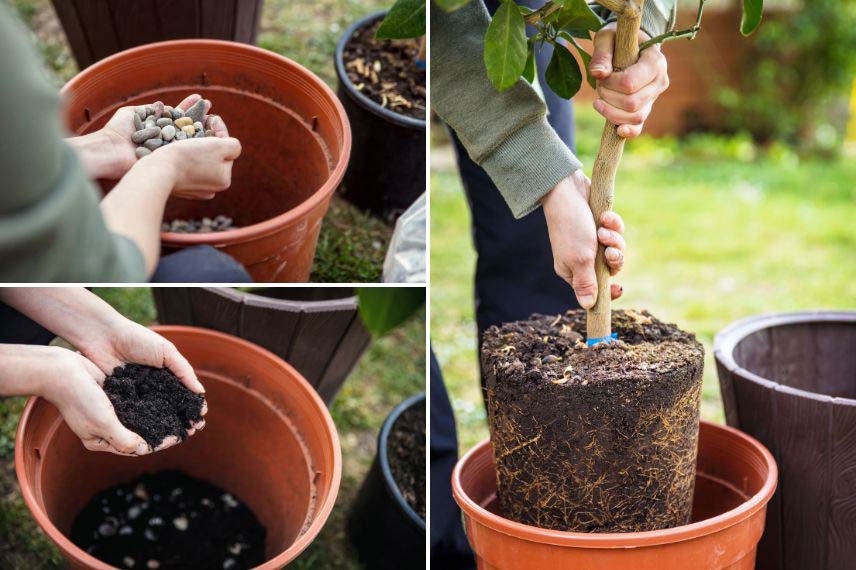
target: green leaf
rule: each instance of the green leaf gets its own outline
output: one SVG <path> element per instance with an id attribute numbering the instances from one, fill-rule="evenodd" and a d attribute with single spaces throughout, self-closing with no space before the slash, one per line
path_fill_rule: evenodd
<path id="1" fill-rule="evenodd" d="M 585 0 L 566 0 L 562 9 L 558 12 L 558 16 L 556 22 L 556 27 L 560 29 L 574 30 L 578 33 L 584 30 L 597 31 L 604 25 L 599 17 L 594 13 L 588 5 Z"/>
<path id="2" fill-rule="evenodd" d="M 489 26 L 485 36 L 484 61 L 488 77 L 496 89 L 503 91 L 512 87 L 519 79 L 525 68 L 527 56 L 527 44 L 524 19 L 513 0 L 504 0 L 496 12 Z"/>
<path id="3" fill-rule="evenodd" d="M 535 51 L 534 42 L 530 41 L 528 47 L 528 53 L 525 67 L 522 75 L 525 80 L 531 84 L 534 80 L 536 71 L 535 58 Z"/>
<path id="4" fill-rule="evenodd" d="M 556 94 L 565 99 L 569 99 L 578 92 L 582 81 L 582 76 L 577 62 L 566 47 L 557 43 L 554 47 L 554 51 L 545 73 L 546 82 Z"/>
<path id="5" fill-rule="evenodd" d="M 359 312 L 363 323 L 373 336 L 378 337 L 386 334 L 401 324 L 414 314 L 425 302 L 425 288 L 413 287 L 362 287 L 357 290 Z"/>
<path id="6" fill-rule="evenodd" d="M 590 67 L 591 55 L 586 52 L 571 36 L 566 30 L 559 33 L 559 37 L 564 39 L 577 50 L 583 62 L 583 67 L 585 71 L 588 84 L 594 89 L 596 89 L 596 79 L 590 74 Z"/>
<path id="7" fill-rule="evenodd" d="M 447 12 L 451 12 L 459 9 L 467 4 L 472 0 L 434 0 L 438 7 L 442 9 Z"/>
<path id="8" fill-rule="evenodd" d="M 743 0 L 743 9 L 740 30 L 744 36 L 748 36 L 752 34 L 760 24 L 762 18 L 763 6 L 763 0 Z"/>
<path id="9" fill-rule="evenodd" d="M 404 39 L 422 36 L 426 34 L 426 0 L 397 0 L 385 17 L 376 33 L 376 39 Z"/>

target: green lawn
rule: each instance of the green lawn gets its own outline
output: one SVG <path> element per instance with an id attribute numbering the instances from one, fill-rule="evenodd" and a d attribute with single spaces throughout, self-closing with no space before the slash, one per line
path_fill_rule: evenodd
<path id="1" fill-rule="evenodd" d="M 335 89 L 336 81 L 333 59 L 337 40 L 352 23 L 368 14 L 387 8 L 392 3 L 384 0 L 265 0 L 258 40 L 260 46 L 288 57 L 307 67 Z M 311 277 L 312 282 L 376 282 L 380 280 L 385 252 L 394 228 L 336 196 L 322 226 Z M 49 0 L 2 0 L 16 8 L 18 14 L 31 28 L 46 65 L 52 72 L 57 89 L 77 73 L 77 67 Z"/>
<path id="2" fill-rule="evenodd" d="M 377 433 L 384 419 L 393 407 L 408 397 L 425 390 L 425 309 L 388 335 L 373 342 L 335 400 L 331 409 L 341 442 L 343 461 L 342 481 L 336 504 L 327 523 L 316 540 L 289 568 L 328 570 L 357 570 L 361 568 L 349 543 L 346 533 L 346 516 L 375 454 Z M 20 495 L 14 471 L 14 438 L 19 416 L 25 402 L 24 398 L 0 399 L 0 568 L 17 569 L 62 569 L 60 554 L 38 529 Z M 152 324 L 157 316 L 149 288 L 101 288 L 94 291 L 128 317 L 144 324 Z"/>
<path id="3" fill-rule="evenodd" d="M 736 319 L 761 313 L 817 308 L 856 308 L 856 267 L 853 262 L 856 249 L 856 161 L 844 159 L 834 162 L 800 158 L 780 146 L 762 154 L 745 138 L 700 137 L 683 142 L 645 137 L 628 143 L 616 188 L 616 208 L 627 224 L 628 258 L 620 280 L 626 291 L 616 307 L 644 308 L 697 334 L 707 352 L 702 408 L 703 418 L 724 421 L 712 351 L 714 333 Z M 477 373 L 475 326 L 472 298 L 475 257 L 470 237 L 469 214 L 454 163 L 448 159 L 449 147 L 437 141 L 432 149 L 431 201 L 431 339 L 443 369 L 457 416 L 462 452 L 487 435 Z M 587 109 L 578 109 L 578 140 L 580 155 L 590 171 L 600 131 L 600 121 Z"/>

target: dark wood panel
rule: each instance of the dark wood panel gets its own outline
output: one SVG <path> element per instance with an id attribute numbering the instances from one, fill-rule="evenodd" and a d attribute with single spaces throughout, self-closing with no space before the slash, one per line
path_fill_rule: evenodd
<path id="1" fill-rule="evenodd" d="M 121 50 L 149 43 L 160 41 L 163 37 L 160 31 L 160 25 L 156 9 L 157 0 L 110 0 L 111 13 L 113 14 L 117 40 Z"/>
<path id="2" fill-rule="evenodd" d="M 772 352 L 772 374 L 765 377 L 776 382 L 795 388 L 812 392 L 818 392 L 815 362 L 816 358 L 815 327 L 811 324 L 800 324 L 787 326 L 771 328 Z"/>
<path id="3" fill-rule="evenodd" d="M 262 12 L 263 4 L 263 0 L 257 0 L 247 1 L 237 0 L 235 8 L 234 30 L 233 37 L 235 41 L 243 42 L 252 44 L 256 43 L 258 27 Z"/>
<path id="4" fill-rule="evenodd" d="M 355 311 L 347 331 L 339 346 L 329 362 L 318 384 L 317 389 L 323 400 L 329 403 L 333 401 L 344 381 L 356 362 L 369 345 L 372 338 L 365 328 L 359 316 Z"/>
<path id="5" fill-rule="evenodd" d="M 183 287 L 153 287 L 152 290 L 156 305 L 158 316 L 158 320 L 160 324 L 176 324 L 193 325 L 193 320 L 190 299 L 190 289 Z"/>
<path id="6" fill-rule="evenodd" d="M 155 9 L 163 40 L 178 39 L 192 37 L 200 37 L 200 17 L 199 4 L 197 0 L 156 0 Z"/>
<path id="7" fill-rule="evenodd" d="M 83 26 L 79 18 L 75 4 L 72 0 L 52 0 L 53 6 L 62 24 L 67 39 L 80 69 L 82 70 L 92 64 L 95 60 L 88 43 Z"/>
<path id="8" fill-rule="evenodd" d="M 816 368 L 821 392 L 834 397 L 856 399 L 856 326 L 839 323 L 834 323 L 823 326 L 817 333 L 816 348 Z"/>
<path id="9" fill-rule="evenodd" d="M 832 407 L 830 399 L 813 399 L 780 387 L 776 392 L 777 413 L 773 418 L 776 427 L 778 442 L 778 463 L 780 467 L 780 492 L 783 497 L 782 520 L 785 531 L 783 538 L 783 558 L 785 570 L 804 570 L 808 568 L 826 568 L 829 501 L 831 492 L 829 468 L 832 460 L 830 434 Z"/>
<path id="10" fill-rule="evenodd" d="M 734 377 L 728 370 L 726 366 L 717 359 L 716 363 L 720 386 L 720 392 L 724 405 L 726 419 L 726 423 L 730 426 L 740 429 L 739 412 L 739 403 L 735 394 Z"/>
<path id="11" fill-rule="evenodd" d="M 211 38 L 233 38 L 235 0 L 199 0 L 200 8 L 201 36 Z"/>
<path id="12" fill-rule="evenodd" d="M 206 327 L 238 336 L 238 326 L 241 308 L 240 293 L 230 289 L 210 288 L 195 288 L 191 290 L 190 301 L 193 322 L 194 326 Z"/>
<path id="13" fill-rule="evenodd" d="M 832 431 L 834 435 L 832 463 L 829 467 L 832 481 L 829 513 L 828 570 L 847 570 L 856 567 L 856 405 L 834 405 L 833 410 Z"/>
<path id="14" fill-rule="evenodd" d="M 122 49 L 118 39 L 114 21 L 114 17 L 110 3 L 102 0 L 92 0 L 86 1 L 78 0 L 76 4 L 78 16 L 83 28 L 95 62 Z"/>
<path id="15" fill-rule="evenodd" d="M 298 333 L 286 359 L 291 364 L 307 377 L 320 378 L 326 367 L 330 357 L 337 349 L 354 315 L 354 309 L 316 312 L 303 311 Z"/>
<path id="16" fill-rule="evenodd" d="M 299 309 L 283 308 L 281 302 L 260 298 L 253 298 L 248 296 L 244 300 L 238 335 L 245 339 L 256 343 L 281 356 L 288 354 L 298 328 L 301 313 Z M 318 380 L 306 378 L 313 384 Z"/>

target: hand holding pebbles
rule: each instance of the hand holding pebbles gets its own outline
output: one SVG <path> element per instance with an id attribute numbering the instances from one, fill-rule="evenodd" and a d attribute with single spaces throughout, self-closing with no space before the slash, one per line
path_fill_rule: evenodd
<path id="1" fill-rule="evenodd" d="M 142 158 L 158 148 L 171 143 L 192 138 L 202 138 L 216 135 L 213 130 L 204 128 L 209 124 L 205 114 L 206 106 L 210 106 L 210 101 L 203 99 L 199 99 L 185 112 L 181 108 L 166 106 L 163 102 L 158 101 L 150 105 L 142 105 L 134 108 L 133 120 L 135 129 L 131 139 L 137 146 L 135 154 L 138 158 Z"/>

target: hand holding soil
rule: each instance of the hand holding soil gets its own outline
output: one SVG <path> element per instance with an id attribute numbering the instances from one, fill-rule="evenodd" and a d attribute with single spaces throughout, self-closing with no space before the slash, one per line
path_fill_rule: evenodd
<path id="1" fill-rule="evenodd" d="M 618 273 L 623 268 L 625 243 L 623 236 L 624 224 L 620 216 L 614 212 L 605 213 L 601 221 L 602 227 L 596 229 L 592 213 L 588 201 L 591 183 L 581 170 L 577 170 L 568 178 L 562 180 L 542 199 L 554 260 L 555 272 L 572 286 L 581 307 L 588 309 L 594 305 L 597 294 L 597 282 L 594 265 L 598 241 L 606 247 L 605 257 L 612 275 Z M 612 299 L 618 299 L 623 291 L 619 284 L 614 283 L 610 286 Z"/>

